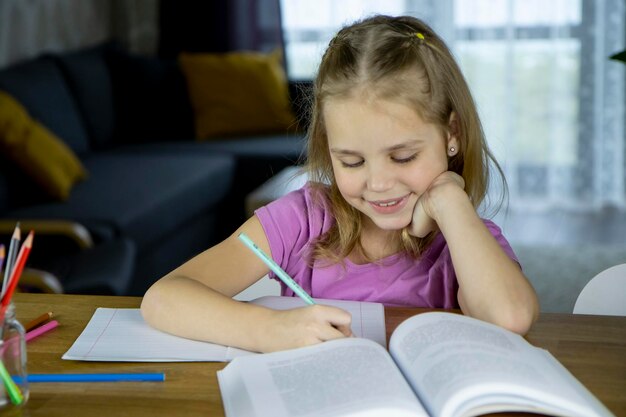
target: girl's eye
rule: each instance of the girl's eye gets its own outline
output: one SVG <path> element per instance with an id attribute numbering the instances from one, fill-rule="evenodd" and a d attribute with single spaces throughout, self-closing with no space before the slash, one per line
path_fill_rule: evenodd
<path id="1" fill-rule="evenodd" d="M 416 158 L 417 154 L 418 153 L 416 153 L 404 158 L 393 157 L 391 158 L 394 162 L 402 164 L 407 163 L 412 161 Z"/>
<path id="2" fill-rule="evenodd" d="M 348 163 L 343 161 L 341 161 L 342 166 L 346 168 L 356 168 L 361 166 L 364 162 L 364 160 L 360 160 L 360 161 L 352 163 Z"/>

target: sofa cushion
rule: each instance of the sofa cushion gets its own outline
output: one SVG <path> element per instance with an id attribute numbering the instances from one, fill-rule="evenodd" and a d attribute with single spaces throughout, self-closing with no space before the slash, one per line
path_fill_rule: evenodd
<path id="1" fill-rule="evenodd" d="M 64 141 L 74 152 L 81 153 L 87 151 L 89 147 L 87 135 L 80 115 L 62 74 L 51 58 L 42 57 L 24 62 L 0 71 L 0 89 L 8 92 L 23 105 L 31 116 L 40 122 Z"/>
<path id="2" fill-rule="evenodd" d="M 195 117 L 195 126 L 196 138 L 203 139 L 236 135 L 246 135 L 262 133 L 283 132 L 296 128 L 297 124 L 291 106 L 286 75 L 282 67 L 281 53 L 264 54 L 256 52 L 233 52 L 224 54 L 182 53 L 179 59 L 186 81 Z"/>
<path id="3" fill-rule="evenodd" d="M 250 136 L 234 139 L 224 139 L 200 142 L 169 142 L 153 143 L 148 146 L 144 145 L 126 146 L 119 149 L 122 153 L 167 155 L 212 155 L 216 153 L 224 153 L 235 157 L 235 187 L 229 194 L 229 200 L 241 200 L 241 204 L 237 203 L 236 209 L 243 213 L 243 197 L 259 185 L 284 168 L 298 163 L 304 155 L 306 147 L 304 137 L 300 135 L 285 135 L 264 135 Z"/>
<path id="4" fill-rule="evenodd" d="M 130 54 L 118 47 L 107 49 L 107 61 L 110 67 L 113 89 L 116 120 L 115 140 L 117 144 L 138 143 L 180 139 L 187 140 L 194 137 L 193 128 L 193 116 L 186 88 L 185 81 L 176 61 Z"/>
<path id="5" fill-rule="evenodd" d="M 105 43 L 89 48 L 70 53 L 55 55 L 54 58 L 63 72 L 70 90 L 74 97 L 85 124 L 86 129 L 92 144 L 94 148 L 103 148 L 111 144 L 115 122 L 111 77 L 105 57 L 105 52 L 108 47 Z"/>
<path id="6" fill-rule="evenodd" d="M 223 202 L 224 209 L 220 215 L 220 220 L 218 234 L 222 237 L 228 237 L 247 217 L 245 209 L 245 197 L 254 189 L 287 166 L 291 166 L 297 163 L 304 152 L 305 144 L 303 136 L 299 135 L 264 135 L 199 142 L 166 142 L 143 145 L 125 146 L 121 152 L 145 155 L 151 154 L 164 155 L 211 155 L 222 152 L 234 156 L 235 164 L 233 186 Z"/>
<path id="7" fill-rule="evenodd" d="M 59 200 L 66 200 L 73 186 L 76 182 L 85 178 L 87 173 L 78 159 L 66 145 L 50 131 L 29 116 L 24 107 L 8 94 L 0 90 L 0 149 L 37 183 L 42 187 L 47 194 Z"/>
<path id="8" fill-rule="evenodd" d="M 148 245 L 171 233 L 182 224 L 214 208 L 228 193 L 232 180 L 234 163 L 232 158 L 226 155 L 128 155 L 103 152 L 89 156 L 83 161 L 90 173 L 90 179 L 77 185 L 69 199 L 63 204 L 52 203 L 22 208 L 8 213 L 5 217 L 24 218 L 51 218 L 72 219 L 87 225 L 93 222 L 100 224 L 107 223 L 120 235 L 125 235 L 134 240 L 140 252 Z"/>

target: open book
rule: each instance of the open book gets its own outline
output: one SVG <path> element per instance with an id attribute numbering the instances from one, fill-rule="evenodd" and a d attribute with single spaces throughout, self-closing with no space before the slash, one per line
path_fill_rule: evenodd
<path id="1" fill-rule="evenodd" d="M 547 351 L 532 346 L 520 336 L 496 326 L 469 317 L 448 313 L 432 312 L 416 315 L 403 322 L 393 333 L 388 353 L 381 345 L 359 338 L 340 339 L 304 348 L 237 358 L 217 374 L 227 417 L 260 416 L 427 416 L 450 417 L 470 416 L 507 411 L 520 411 L 572 417 L 613 416 L 607 409 Z"/>
<path id="2" fill-rule="evenodd" d="M 155 329 L 144 321 L 139 308 L 98 308 L 81 334 L 62 358 L 68 360 L 102 361 L 157 362 L 197 361 L 229 361 L 238 356 L 249 355 L 254 353 L 242 349 L 178 337 Z M 384 312 L 384 306 L 379 303 L 352 301 L 316 299 L 317 303 L 339 307 L 352 314 L 352 329 L 354 334 L 374 341 L 386 347 L 386 334 Z M 279 310 L 290 309 L 305 306 L 304 302 L 296 297 L 264 296 L 249 302 Z"/>

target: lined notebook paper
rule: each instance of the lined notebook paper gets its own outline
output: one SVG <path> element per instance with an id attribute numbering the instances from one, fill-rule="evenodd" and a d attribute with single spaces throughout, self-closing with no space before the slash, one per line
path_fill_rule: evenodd
<path id="1" fill-rule="evenodd" d="M 68 360 L 138 362 L 157 362 L 210 361 L 227 362 L 238 356 L 248 355 L 255 353 L 236 348 L 182 338 L 154 329 L 144 321 L 139 309 L 98 308 L 81 334 L 71 347 L 61 358 Z M 386 347 L 384 309 L 383 304 L 364 302 L 316 299 L 316 303 L 338 307 L 352 313 L 352 329 L 355 336 L 370 339 Z M 304 307 L 303 301 L 295 297 L 265 296 L 250 302 L 278 310 Z"/>

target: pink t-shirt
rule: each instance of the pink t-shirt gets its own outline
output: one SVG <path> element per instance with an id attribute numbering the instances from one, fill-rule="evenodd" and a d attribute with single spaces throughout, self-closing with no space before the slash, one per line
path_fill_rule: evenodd
<path id="1" fill-rule="evenodd" d="M 310 242 L 328 230 L 334 223 L 327 198 L 313 188 L 306 185 L 301 189 L 293 192 L 260 208 L 255 212 L 263 227 L 269 242 L 272 257 L 307 293 L 316 298 L 351 300 L 379 302 L 389 306 L 431 307 L 436 308 L 458 308 L 457 294 L 458 285 L 449 250 L 443 237 L 440 233 L 420 259 L 414 259 L 401 253 L 394 254 L 377 262 L 358 265 L 346 259 L 343 263 L 329 265 L 317 260 L 311 268 L 307 262 Z M 483 220 L 488 229 L 511 258 L 517 261 L 516 256 L 498 226 L 488 220 Z M 295 294 L 281 282 L 282 294 L 287 296 Z M 276 275 L 270 272 L 270 277 L 277 279 Z M 318 198 L 314 199 L 314 192 Z"/>

